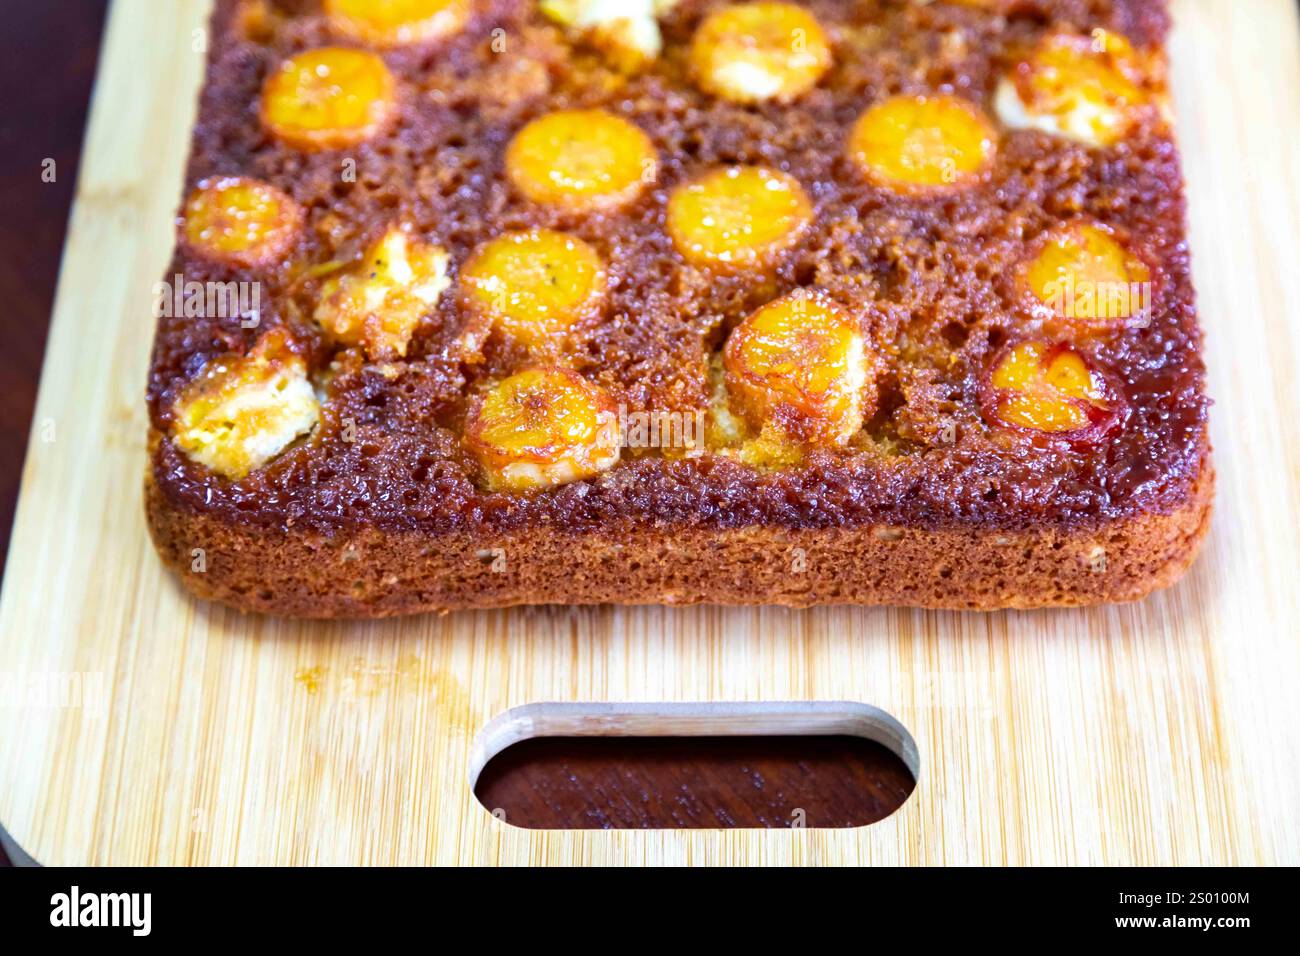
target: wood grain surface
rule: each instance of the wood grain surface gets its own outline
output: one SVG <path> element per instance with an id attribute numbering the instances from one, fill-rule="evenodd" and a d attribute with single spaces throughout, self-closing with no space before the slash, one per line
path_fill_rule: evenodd
<path id="1" fill-rule="evenodd" d="M 0 608 L 0 675 L 27 695 L 0 708 L 0 821 L 42 863 L 1197 863 L 1300 863 L 1300 620 L 1295 577 L 1300 494 L 1295 305 L 1300 291 L 1300 22 L 1290 0 L 1175 0 L 1174 86 L 1189 185 L 1191 238 L 1208 346 L 1220 482 L 1218 513 L 1204 555 L 1183 584 L 1137 605 L 1068 611 L 978 615 L 899 609 L 554 608 L 463 614 L 364 624 L 312 624 L 246 617 L 189 600 L 155 562 L 139 510 L 150 292 L 166 261 L 201 61 L 185 40 L 205 21 L 203 1 L 129 0 L 113 8 L 34 426 L 53 421 L 52 434 L 33 433 Z M 479 730 L 508 707 L 540 701 L 702 701 L 854 700 L 881 706 L 911 730 L 920 758 L 916 791 L 899 812 L 870 827 L 849 830 L 525 831 L 493 818 L 471 794 L 471 756 Z"/>

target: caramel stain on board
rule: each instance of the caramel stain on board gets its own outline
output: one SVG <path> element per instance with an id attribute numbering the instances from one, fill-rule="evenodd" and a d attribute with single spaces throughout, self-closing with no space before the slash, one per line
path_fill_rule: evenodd
<path id="1" fill-rule="evenodd" d="M 318 691 L 327 669 L 318 666 L 301 668 L 295 673 L 294 678 L 297 683 L 305 689 L 307 693 L 314 694 Z"/>
<path id="2" fill-rule="evenodd" d="M 310 696 L 319 697 L 332 703 L 371 701 L 385 697 L 428 698 L 444 717 L 448 725 L 457 732 L 468 733 L 471 728 L 468 697 L 459 681 L 454 677 L 427 664 L 416 655 L 405 655 L 392 664 L 356 657 L 342 666 L 314 664 L 298 668 L 294 675 L 295 684 Z"/>

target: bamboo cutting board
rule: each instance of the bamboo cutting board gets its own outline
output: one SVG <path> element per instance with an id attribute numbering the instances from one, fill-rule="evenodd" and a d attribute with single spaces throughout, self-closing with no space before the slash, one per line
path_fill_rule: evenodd
<path id="1" fill-rule="evenodd" d="M 1300 25 L 1294 0 L 1177 0 L 1172 55 L 1202 317 L 1207 330 L 1219 479 L 1218 512 L 1203 556 L 1183 583 L 1138 605 L 1071 611 L 976 615 L 900 609 L 522 609 L 370 623 L 298 623 L 248 617 L 190 600 L 158 565 L 146 535 L 140 500 L 146 421 L 142 393 L 152 332 L 151 288 L 165 266 L 202 61 L 205 0 L 117 0 L 111 15 L 0 608 L 0 823 L 43 864 L 414 863 L 1073 863 L 1077 864 L 1300 863 L 1300 580 L 1300 405 L 1296 391 L 1300 254 Z M 520 730 L 491 720 L 518 705 L 572 701 L 723 702 L 857 701 L 881 708 L 909 730 L 920 782 L 897 814 L 867 829 L 762 831 L 525 831 L 494 818 L 474 801 L 470 779 L 492 741 Z M 661 728 L 679 712 L 605 707 L 586 728 Z M 708 713 L 738 730 L 764 728 L 766 717 L 724 706 Z M 801 721 L 812 711 L 769 706 L 762 713 Z M 860 712 L 861 726 L 895 725 L 873 711 Z M 568 710 L 544 711 L 563 730 Z"/>

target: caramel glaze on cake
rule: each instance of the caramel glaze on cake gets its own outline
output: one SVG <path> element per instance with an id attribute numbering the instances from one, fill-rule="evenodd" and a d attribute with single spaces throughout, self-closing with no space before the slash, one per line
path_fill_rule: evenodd
<path id="1" fill-rule="evenodd" d="M 393 116 L 381 133 L 348 148 L 305 150 L 266 132 L 257 108 L 268 73 L 289 56 L 323 46 L 347 46 L 315 2 L 219 0 L 185 188 L 233 175 L 264 181 L 293 199 L 305 223 L 289 251 L 271 265 L 251 269 L 180 243 L 169 271 L 191 281 L 260 281 L 261 322 L 248 330 L 235 318 L 161 318 L 147 391 L 152 423 L 146 505 L 158 550 L 194 592 L 246 609 L 305 616 L 362 616 L 523 603 L 892 603 L 979 608 L 1128 601 L 1175 580 L 1191 561 L 1208 520 L 1213 482 L 1179 159 L 1165 110 L 1141 112 L 1121 140 L 1101 148 L 1034 130 L 1000 130 L 993 158 L 958 186 L 910 195 L 865 177 L 844 146 L 865 108 L 894 95 L 956 95 L 993 117 L 998 83 L 1050 32 L 1116 31 L 1147 55 L 1158 87 L 1168 20 L 1163 0 L 1030 0 L 1004 3 L 814 0 L 806 4 L 832 42 L 834 60 L 815 87 L 792 99 L 738 104 L 702 91 L 690 75 L 691 37 L 714 3 L 683 0 L 661 17 L 662 53 L 630 74 L 538 13 L 534 0 L 479 2 L 461 32 L 437 41 L 379 50 L 395 81 Z M 608 273 L 600 307 L 574 322 L 550 361 L 576 370 L 627 412 L 707 410 L 726 336 L 749 314 L 786 293 L 811 288 L 860 317 L 875 388 L 863 425 L 847 442 L 814 445 L 794 463 L 757 464 L 709 446 L 702 455 L 630 447 L 603 473 L 539 491 L 491 491 L 463 436 L 475 394 L 536 360 L 520 344 L 481 329 L 454 280 L 474 251 L 501 233 L 539 228 L 566 231 L 600 253 Z M 1027 305 L 1020 277 L 1036 239 L 1073 220 L 1102 222 L 1150 271 L 1151 319 L 1102 334 L 1071 334 L 1071 347 L 1122 394 L 1124 412 L 1100 442 L 989 421 L 990 364 L 1014 342 L 1061 338 L 1051 317 Z M 244 355 L 279 328 L 321 395 L 318 423 L 262 466 L 235 478 L 217 474 L 177 446 L 177 403 L 221 355 Z M 816 217 L 763 269 L 714 270 L 687 263 L 664 227 L 671 191 L 714 167 L 737 164 L 776 169 L 803 185 Z M 647 185 L 611 206 L 583 209 L 532 202 L 512 186 L 503 165 L 510 140 L 527 122 L 557 110 L 600 108 L 628 120 L 646 134 L 658 158 Z M 451 284 L 397 355 L 333 341 L 312 316 L 328 277 L 363 257 L 395 222 L 448 254 Z M 340 173 L 354 159 L 355 183 Z"/>

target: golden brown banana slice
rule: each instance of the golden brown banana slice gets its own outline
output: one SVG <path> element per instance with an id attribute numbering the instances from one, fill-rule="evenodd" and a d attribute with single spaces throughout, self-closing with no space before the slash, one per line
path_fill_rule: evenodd
<path id="1" fill-rule="evenodd" d="M 690 51 L 690 64 L 698 86 L 706 92 L 739 103 L 756 103 L 771 100 L 782 102 L 792 100 L 813 88 L 833 62 L 829 40 L 814 15 L 797 4 L 763 1 L 722 7 L 707 17 L 695 32 Z"/>
<path id="2" fill-rule="evenodd" d="M 331 28 L 345 38 L 374 47 L 389 48 L 436 41 L 459 32 L 465 27 L 472 11 L 471 0 L 325 0 L 324 8 Z"/>
<path id="3" fill-rule="evenodd" d="M 941 192 L 972 184 L 990 164 L 996 152 L 996 130 L 976 105 L 959 97 L 943 95 L 898 95 L 871 106 L 859 119 L 850 134 L 848 149 L 851 158 L 871 181 L 899 192 L 919 194 Z"/>
<path id="4" fill-rule="evenodd" d="M 606 269 L 597 251 L 576 237 L 549 229 L 534 229 L 529 231 L 508 233 L 491 240 L 476 251 L 460 273 L 466 303 L 500 329 L 528 347 L 538 347 L 550 341 L 581 320 L 597 314 L 603 301 L 606 288 Z"/>
<path id="5" fill-rule="evenodd" d="M 327 47 L 305 51 L 285 61 L 273 71 L 264 84 L 261 101 L 261 118 L 266 130 L 299 150 L 320 150 L 345 148 L 365 141 L 383 130 L 396 114 L 396 84 L 383 59 L 373 53 L 342 47 Z"/>
<path id="6" fill-rule="evenodd" d="M 205 258 L 240 267 L 252 268 L 270 265 L 283 257 L 293 245 L 300 232 L 304 218 L 301 208 L 284 192 L 259 180 L 243 177 L 218 177 L 200 182 L 186 203 L 181 223 L 183 240 L 192 250 Z"/>
<path id="7" fill-rule="evenodd" d="M 656 151 L 646 134 L 632 123 L 603 109 L 556 111 L 532 121 L 517 133 L 506 152 L 506 175 L 518 191 L 532 202 L 578 211 L 612 210 L 634 199 L 656 176 Z"/>
<path id="8" fill-rule="evenodd" d="M 1110 146 L 1124 137 L 1152 104 L 1152 99 L 1142 85 L 1142 60 L 1129 42 L 1121 34 L 1099 30 L 1092 35 L 1053 34 L 1044 38 L 1029 56 L 998 84 L 994 100 L 996 112 L 1005 125 L 1014 129 L 1036 129 L 1096 147 Z"/>
<path id="9" fill-rule="evenodd" d="M 865 341 L 858 320 L 822 293 L 801 290 L 776 300 L 750 315 L 731 333 L 724 350 L 725 381 L 733 406 L 759 431 L 771 422 L 793 440 L 809 443 L 843 444 L 862 427 L 872 386 L 869 375 Z"/>
<path id="10" fill-rule="evenodd" d="M 1081 221 L 1061 225 L 1047 233 L 1036 245 L 1036 250 L 1019 275 L 1035 309 L 1061 320 L 1079 332 L 1111 331 L 1149 318 L 1152 272 L 1143 259 L 1125 247 L 1110 229 L 1098 223 Z"/>
<path id="11" fill-rule="evenodd" d="M 612 65 L 627 72 L 635 71 L 658 57 L 662 50 L 663 42 L 657 18 L 657 0 L 541 0 L 539 7 L 548 18 L 578 33 L 592 46 L 601 51 Z"/>
<path id="12" fill-rule="evenodd" d="M 330 278 L 322 286 L 313 318 L 334 340 L 347 345 L 361 345 L 372 359 L 405 356 L 411 338 L 421 319 L 432 311 L 450 282 L 447 276 L 449 256 L 442 248 L 411 236 L 401 227 L 394 225 L 372 246 L 359 264 L 341 275 Z"/>
<path id="13" fill-rule="evenodd" d="M 270 462 L 298 437 L 310 432 L 319 421 L 319 403 L 308 377 L 305 361 L 289 348 L 286 335 L 278 329 L 265 334 L 247 355 L 228 355 L 209 361 L 179 398 L 174 409 L 173 434 L 176 445 L 190 458 L 227 478 L 238 479 Z"/>
<path id="14" fill-rule="evenodd" d="M 620 442 L 616 408 L 609 396 L 571 370 L 555 367 L 534 367 L 506 378 L 481 395 L 471 410 L 466 429 L 466 445 L 481 465 L 492 490 L 520 491 L 547 488 L 594 476 L 612 467 L 619 460 Z"/>
<path id="15" fill-rule="evenodd" d="M 1116 388 L 1079 353 L 1063 342 L 1053 345 L 1038 341 L 1024 341 L 1003 349 L 990 364 L 981 397 L 982 411 L 987 421 L 999 427 L 1028 432 L 1043 433 L 1078 445 L 1098 442 L 1122 422 L 1128 406 Z"/>
<path id="16" fill-rule="evenodd" d="M 793 245 L 813 221 L 812 205 L 798 181 L 787 174 L 761 167 L 733 166 L 713 170 L 674 189 L 667 207 L 667 228 L 679 252 L 693 264 L 723 268 L 753 268 L 767 264 L 775 254 Z"/>

